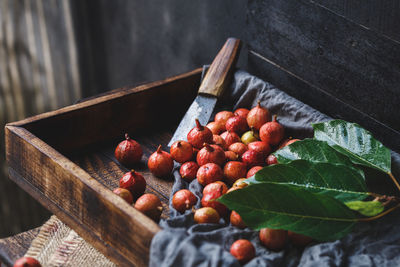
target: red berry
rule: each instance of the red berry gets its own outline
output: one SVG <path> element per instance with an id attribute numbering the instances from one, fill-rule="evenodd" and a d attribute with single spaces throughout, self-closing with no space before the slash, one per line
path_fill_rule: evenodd
<path id="1" fill-rule="evenodd" d="M 199 167 L 197 163 L 193 161 L 189 161 L 181 165 L 180 170 L 180 174 L 182 178 L 183 179 L 188 182 L 190 182 L 196 178 L 197 170 L 198 172 Z"/>
<path id="2" fill-rule="evenodd" d="M 286 243 L 287 239 L 287 231 L 285 230 L 275 229 L 265 228 L 260 230 L 259 234 L 259 238 L 262 244 L 269 249 L 275 251 L 279 251 L 283 249 Z"/>
<path id="3" fill-rule="evenodd" d="M 225 141 L 227 147 L 234 143 L 239 142 L 241 141 L 239 136 L 234 132 L 230 131 L 226 131 L 220 135 Z"/>
<path id="4" fill-rule="evenodd" d="M 214 134 L 213 137 L 213 144 L 220 146 L 223 150 L 226 150 L 226 145 L 225 141 L 221 136 L 217 135 Z"/>
<path id="5" fill-rule="evenodd" d="M 131 166 L 140 161 L 142 157 L 143 153 L 142 149 L 139 143 L 129 137 L 128 134 L 125 134 L 125 138 L 127 139 L 119 143 L 115 150 L 115 158 L 122 164 L 127 166 Z"/>
<path id="6" fill-rule="evenodd" d="M 279 149 L 280 149 L 291 144 L 295 142 L 300 141 L 300 139 L 294 139 L 288 138 L 290 139 L 287 139 L 281 142 L 281 143 L 278 148 Z"/>
<path id="7" fill-rule="evenodd" d="M 271 121 L 271 116 L 268 110 L 269 109 L 264 108 L 260 106 L 260 101 L 259 101 L 256 107 L 252 108 L 249 112 L 247 116 L 247 122 L 249 127 L 252 128 L 252 127 L 257 130 L 260 130 L 261 126 L 266 123 L 266 122 Z"/>
<path id="8" fill-rule="evenodd" d="M 271 148 L 269 144 L 265 142 L 261 141 L 256 141 L 248 144 L 248 149 L 251 150 L 253 150 L 262 153 L 264 158 L 271 152 Z"/>
<path id="9" fill-rule="evenodd" d="M 221 166 L 225 163 L 225 154 L 223 150 L 220 146 L 216 145 L 214 145 L 204 144 L 204 147 L 198 152 L 197 157 L 197 162 L 200 166 L 204 165 L 208 163 L 214 163 Z"/>
<path id="10" fill-rule="evenodd" d="M 247 123 L 246 118 L 239 116 L 235 116 L 228 119 L 225 125 L 226 130 L 235 132 L 236 133 L 239 135 L 240 135 L 248 130 L 248 126 Z"/>
<path id="11" fill-rule="evenodd" d="M 211 122 L 206 125 L 207 129 L 208 127 L 214 135 L 218 135 L 224 131 L 225 131 L 225 124 L 224 124 L 217 122 L 213 121 L 215 122 Z"/>
<path id="12" fill-rule="evenodd" d="M 251 168 L 247 173 L 246 178 L 252 177 L 254 175 L 260 170 L 264 167 L 261 166 L 255 166 Z"/>
<path id="13" fill-rule="evenodd" d="M 133 197 L 130 191 L 126 189 L 122 188 L 117 188 L 113 190 L 113 194 L 114 193 L 122 198 L 127 202 L 130 204 L 133 204 Z"/>
<path id="14" fill-rule="evenodd" d="M 246 119 L 249 112 L 249 110 L 245 108 L 240 108 L 234 111 L 234 113 L 235 116 L 241 116 L 245 118 Z"/>
<path id="15" fill-rule="evenodd" d="M 187 210 L 191 209 L 191 208 L 196 204 L 197 200 L 196 196 L 190 191 L 186 189 L 183 189 L 178 191 L 173 195 L 172 204 L 173 206 L 178 212 L 183 213 Z"/>
<path id="16" fill-rule="evenodd" d="M 214 208 L 208 207 L 204 207 L 195 211 L 194 216 L 194 220 L 195 222 L 200 224 L 205 223 L 213 223 L 215 224 L 219 222 L 220 218 L 219 214 L 218 213 Z"/>
<path id="17" fill-rule="evenodd" d="M 133 170 L 129 172 L 125 173 L 123 177 L 121 178 L 119 183 L 119 187 L 122 188 L 126 189 L 130 191 L 134 199 L 136 199 L 144 193 L 146 186 L 146 182 L 144 178 L 140 173 Z"/>
<path id="18" fill-rule="evenodd" d="M 211 130 L 206 127 L 201 125 L 197 118 L 196 120 L 196 126 L 188 133 L 187 138 L 188 142 L 194 147 L 200 149 L 202 148 L 204 143 L 211 143 L 213 134 L 212 134 Z"/>
<path id="19" fill-rule="evenodd" d="M 288 231 L 288 236 L 289 240 L 293 243 L 293 245 L 300 247 L 304 247 L 306 246 L 314 240 L 311 237 L 300 234 L 290 231 Z"/>
<path id="20" fill-rule="evenodd" d="M 226 163 L 224 167 L 224 174 L 225 178 L 228 183 L 228 184 L 232 184 L 237 180 L 246 176 L 247 171 L 246 164 L 242 163 L 244 162 L 234 161 L 230 161 Z"/>
<path id="21" fill-rule="evenodd" d="M 204 186 L 217 181 L 221 181 L 223 178 L 223 172 L 220 166 L 214 163 L 207 163 L 199 168 L 196 176 L 199 183 Z"/>
<path id="22" fill-rule="evenodd" d="M 135 208 L 136 209 L 143 213 L 150 218 L 156 222 L 158 222 L 160 219 L 163 208 L 160 200 L 156 195 L 152 194 L 145 194 L 140 197 L 137 200 L 134 206 Z"/>
<path id="23" fill-rule="evenodd" d="M 227 207 L 224 205 L 216 201 L 216 199 L 217 199 L 227 192 L 228 189 L 226 185 L 222 182 L 218 181 L 218 182 L 211 183 L 206 186 L 203 191 L 203 196 L 201 202 L 202 206 L 205 207 L 211 207 L 215 209 L 221 217 L 225 217 L 227 215 L 228 211 Z"/>
<path id="24" fill-rule="evenodd" d="M 193 155 L 193 149 L 192 145 L 188 142 L 184 141 L 175 141 L 177 142 L 173 143 L 170 149 L 170 154 L 172 158 L 176 161 L 180 163 L 183 163 L 188 161 L 192 159 Z"/>
<path id="25" fill-rule="evenodd" d="M 266 161 L 267 165 L 269 165 L 278 164 L 277 157 L 276 159 L 275 155 L 271 154 L 267 157 Z"/>
<path id="26" fill-rule="evenodd" d="M 230 216 L 230 220 L 231 224 L 232 225 L 241 229 L 247 228 L 246 227 L 246 226 L 241 217 L 237 212 L 233 211 L 232 211 Z"/>
<path id="27" fill-rule="evenodd" d="M 234 116 L 234 114 L 232 112 L 228 111 L 220 111 L 222 112 L 218 112 L 215 116 L 214 121 L 221 124 L 225 126 L 226 123 L 228 119 Z"/>
<path id="28" fill-rule="evenodd" d="M 16 267 L 41 267 L 41 265 L 39 261 L 34 258 L 30 257 L 23 257 L 16 260 L 13 266 Z"/>
<path id="29" fill-rule="evenodd" d="M 229 150 L 234 152 L 238 155 L 241 156 L 244 152 L 248 150 L 248 147 L 244 144 L 240 142 L 236 142 L 236 143 L 231 144 L 228 149 Z"/>
<path id="30" fill-rule="evenodd" d="M 264 158 L 262 153 L 252 150 L 247 150 L 242 156 L 242 160 L 247 166 L 249 168 L 256 166 L 264 165 Z"/>
<path id="31" fill-rule="evenodd" d="M 271 145 L 277 145 L 280 143 L 284 136 L 284 127 L 276 121 L 276 115 L 275 115 L 272 122 L 268 122 L 263 125 L 260 129 L 259 135 L 261 140 Z"/>
<path id="32" fill-rule="evenodd" d="M 238 260 L 240 264 L 245 264 L 251 260 L 255 257 L 255 249 L 253 245 L 250 241 L 244 239 L 240 239 L 240 240 L 235 241 L 232 245 L 230 249 L 230 253 Z"/>
<path id="33" fill-rule="evenodd" d="M 173 161 L 169 153 L 166 152 L 161 149 L 161 145 L 159 145 L 156 151 L 149 157 L 148 162 L 148 167 L 153 174 L 158 177 L 164 177 L 171 174 L 171 173 L 173 169 Z"/>
<path id="34" fill-rule="evenodd" d="M 225 151 L 226 162 L 227 161 L 235 161 L 239 159 L 239 157 L 235 152 L 231 151 Z"/>

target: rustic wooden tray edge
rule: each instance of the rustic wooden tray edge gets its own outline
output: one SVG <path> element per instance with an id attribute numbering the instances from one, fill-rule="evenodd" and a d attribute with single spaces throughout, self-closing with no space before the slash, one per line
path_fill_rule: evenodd
<path id="1" fill-rule="evenodd" d="M 30 130 L 41 125 L 41 123 L 57 116 L 62 116 L 66 114 L 106 103 L 115 99 L 154 88 L 178 84 L 184 82 L 197 86 L 196 80 L 200 80 L 201 68 L 197 70 L 160 81 L 121 91 L 51 112 L 6 125 L 5 129 L 6 139 L 6 152 L 10 178 L 73 229 L 81 236 L 113 261 L 121 265 L 146 265 L 148 261 L 149 248 L 151 240 L 155 233 L 160 230 L 159 226 L 142 214 L 134 209 L 94 179 L 90 175 L 43 140 L 33 134 Z M 79 203 L 79 209 L 68 203 L 68 199 L 73 199 Z M 90 201 L 91 205 L 84 204 Z"/>

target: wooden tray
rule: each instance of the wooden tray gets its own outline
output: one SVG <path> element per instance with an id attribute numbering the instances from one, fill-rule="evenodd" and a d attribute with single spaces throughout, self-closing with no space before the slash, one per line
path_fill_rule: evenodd
<path id="1" fill-rule="evenodd" d="M 195 97 L 200 84 L 201 68 L 184 74 L 133 88 L 128 87 L 115 90 L 108 94 L 58 110 L 5 125 L 6 153 L 10 178 L 73 229 L 82 237 L 118 265 L 148 265 L 149 249 L 152 238 L 160 229 L 158 225 L 110 191 L 117 187 L 120 177 L 129 170 L 118 163 L 113 156 L 113 151 L 126 131 L 143 146 L 144 154 L 143 161 L 135 169 L 143 174 L 147 182 L 147 191 L 158 195 L 164 204 L 163 218 L 169 216 L 168 200 L 174 179 L 160 179 L 153 176 L 147 169 L 147 159 L 160 143 L 165 148 L 181 118 Z"/>

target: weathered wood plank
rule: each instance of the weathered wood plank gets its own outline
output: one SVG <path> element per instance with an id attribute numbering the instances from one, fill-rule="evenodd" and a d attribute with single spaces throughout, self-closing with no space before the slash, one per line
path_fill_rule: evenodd
<path id="1" fill-rule="evenodd" d="M 147 264 L 149 248 L 152 237 L 159 229 L 158 225 L 132 207 L 94 179 L 82 169 L 25 129 L 13 126 L 6 126 L 6 139 L 7 157 L 10 168 L 10 177 L 21 187 L 37 199 L 82 237 L 112 260 L 123 265 L 133 264 L 143 266 Z"/>
<path id="2" fill-rule="evenodd" d="M 352 117 L 354 111 L 361 114 L 356 121 L 371 130 L 376 130 L 372 126 L 383 127 L 375 131 L 384 132 L 383 138 L 388 142 L 400 132 L 400 117 L 393 114 L 400 114 L 400 70 L 400 43 L 394 41 L 346 19 L 315 3 L 306 0 L 296 1 L 256 0 L 248 3 L 249 49 L 267 59 L 259 61 L 254 54 L 250 53 L 249 64 L 249 70 L 264 79 L 273 83 L 300 100 L 334 117 Z M 396 143 L 394 148 L 399 151 L 398 141 L 392 140 Z M 298 85 L 303 87 L 292 87 Z M 363 121 L 364 117 L 368 122 Z"/>
<path id="3" fill-rule="evenodd" d="M 320 111 L 334 118 L 357 122 L 364 127 L 368 129 L 387 146 L 396 151 L 400 151 L 400 132 L 393 129 L 348 104 L 318 88 L 297 76 L 280 66 L 253 53 L 249 53 L 249 66 L 254 75 L 263 78 L 289 94 Z"/>
<path id="4" fill-rule="evenodd" d="M 396 0 L 374 1 L 376 0 L 339 0 L 333 1 L 313 0 L 309 0 L 310 2 L 314 2 L 342 16 L 374 31 L 379 34 L 385 35 L 393 40 L 400 41 L 400 25 L 399 21 L 400 17 L 400 2 Z"/>
<path id="5" fill-rule="evenodd" d="M 51 146 L 63 153 L 75 151 L 87 145 L 115 138 L 121 135 L 121 132 L 152 132 L 173 125 L 177 124 L 196 95 L 200 80 L 201 68 L 191 72 L 157 82 L 151 83 L 133 88 L 127 88 L 120 90 L 113 94 L 107 95 L 70 106 L 59 110 L 38 115 L 9 125 L 14 126 L 23 126 Z"/>
<path id="6" fill-rule="evenodd" d="M 249 48 L 260 54 L 329 94 L 362 111 L 381 122 L 396 130 L 400 130 L 400 117 L 392 114 L 400 114 L 400 64 L 400 43 L 378 35 L 370 30 L 333 13 L 322 7 L 306 0 L 298 1 L 258 0 L 249 2 L 248 18 L 249 24 Z"/>
<path id="7" fill-rule="evenodd" d="M 32 241 L 38 234 L 40 229 L 39 227 L 34 229 L 24 232 L 8 238 L 0 239 L 0 261 L 7 266 L 12 266 L 15 261 L 19 258 L 23 256 L 29 248 Z"/>

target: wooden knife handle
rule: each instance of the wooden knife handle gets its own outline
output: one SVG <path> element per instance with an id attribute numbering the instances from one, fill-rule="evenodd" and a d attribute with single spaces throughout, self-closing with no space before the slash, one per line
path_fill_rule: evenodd
<path id="1" fill-rule="evenodd" d="M 229 84 L 231 80 L 234 68 L 239 55 L 241 44 L 241 40 L 234 38 L 228 38 L 221 50 L 219 52 L 210 66 L 200 86 L 198 94 L 206 94 L 211 95 L 217 97 L 217 98 L 221 96 L 224 90 Z"/>

